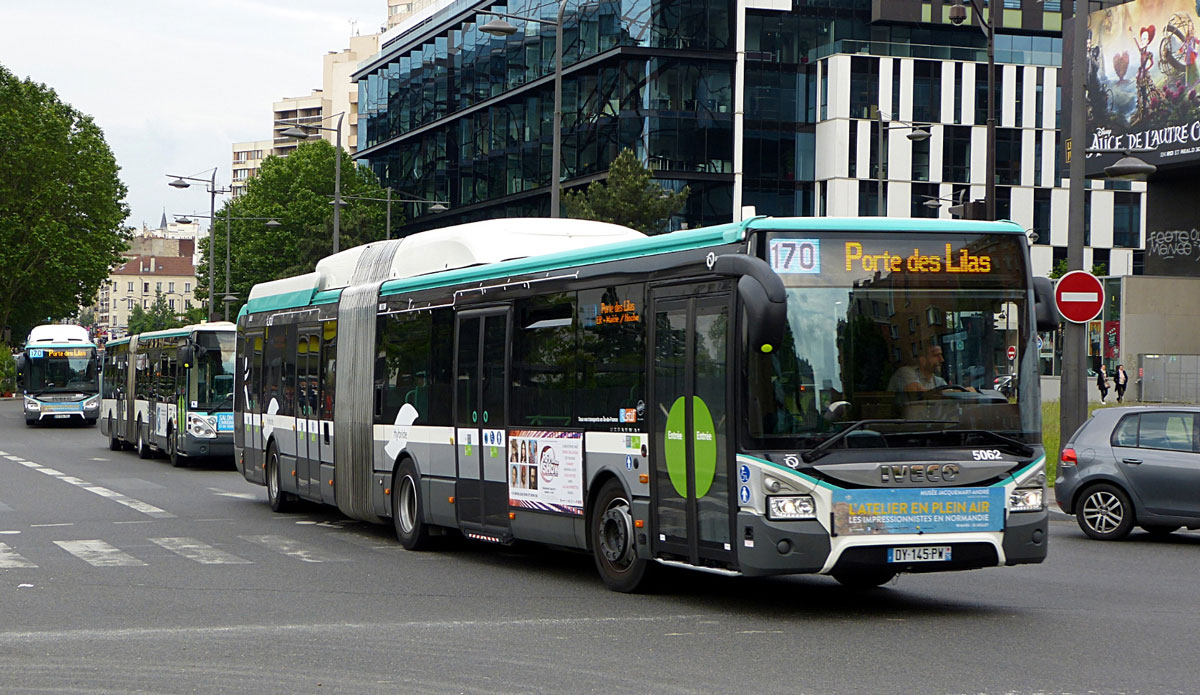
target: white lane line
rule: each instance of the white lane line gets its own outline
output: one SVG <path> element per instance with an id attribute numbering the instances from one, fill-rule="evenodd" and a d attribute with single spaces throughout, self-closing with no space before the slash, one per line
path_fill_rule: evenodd
<path id="1" fill-rule="evenodd" d="M 10 460 L 19 462 L 24 460 L 23 458 L 18 456 L 7 454 L 3 454 L 4 456 Z"/>
<path id="2" fill-rule="evenodd" d="M 0 569 L 36 568 L 37 565 L 29 561 L 11 549 L 11 547 L 4 543 L 0 543 Z"/>
<path id="3" fill-rule="evenodd" d="M 100 486 L 91 486 L 82 488 L 95 494 L 108 498 L 132 509 L 157 518 L 174 518 L 176 516 L 157 507 L 133 498 L 128 497 L 122 494 Z"/>
<path id="4" fill-rule="evenodd" d="M 189 537 L 167 537 L 165 538 L 149 538 L 150 541 L 164 548 L 196 562 L 203 564 L 250 564 L 252 562 Z"/>
<path id="5" fill-rule="evenodd" d="M 305 548 L 293 540 L 278 535 L 256 535 L 252 536 L 239 536 L 241 539 L 264 546 L 273 551 L 310 563 L 346 561 L 345 559 L 327 555 Z"/>
<path id="6" fill-rule="evenodd" d="M 65 523 L 58 523 L 38 524 L 34 524 L 30 525 L 30 528 L 41 528 L 58 527 L 73 526 L 75 522 L 69 522 Z"/>
<path id="7" fill-rule="evenodd" d="M 258 495 L 251 493 L 227 491 L 219 488 L 211 488 L 210 486 L 209 490 L 217 495 L 240 499 L 254 500 L 258 498 Z"/>
<path id="8" fill-rule="evenodd" d="M 35 462 L 24 460 L 18 461 L 20 464 L 35 470 L 41 470 L 41 465 Z"/>
<path id="9" fill-rule="evenodd" d="M 66 475 L 60 471 L 51 468 L 45 467 L 35 469 L 42 473 L 53 476 L 58 477 Z"/>
<path id="10" fill-rule="evenodd" d="M 100 540 L 79 540 L 77 541 L 54 541 L 55 544 L 75 556 L 96 567 L 135 566 L 146 566 L 144 562 Z"/>

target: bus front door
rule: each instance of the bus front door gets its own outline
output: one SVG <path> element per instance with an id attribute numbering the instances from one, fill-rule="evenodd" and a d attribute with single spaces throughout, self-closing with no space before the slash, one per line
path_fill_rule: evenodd
<path id="1" fill-rule="evenodd" d="M 732 467 L 728 438 L 728 336 L 730 332 L 729 293 L 712 293 L 723 288 L 721 283 L 655 289 L 652 309 L 653 373 L 652 441 L 653 550 L 656 556 L 702 565 L 733 566 L 735 556 L 731 544 L 736 499 L 730 481 Z"/>
<path id="2" fill-rule="evenodd" d="M 296 432 L 297 436 L 297 493 L 304 498 L 320 500 L 320 452 L 318 402 L 318 384 L 320 360 L 320 341 L 318 329 L 301 328 L 297 346 Z"/>
<path id="3" fill-rule="evenodd" d="M 465 533 L 475 533 L 486 539 L 504 542 L 509 541 L 505 406 L 507 376 L 509 315 L 506 307 L 461 313 L 458 317 L 456 335 L 456 381 L 455 404 L 457 471 L 456 509 L 460 526 Z"/>

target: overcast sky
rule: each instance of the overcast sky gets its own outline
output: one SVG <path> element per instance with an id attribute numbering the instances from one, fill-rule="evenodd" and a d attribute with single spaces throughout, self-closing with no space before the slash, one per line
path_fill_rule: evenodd
<path id="1" fill-rule="evenodd" d="M 321 86 L 322 55 L 347 48 L 354 19 L 360 34 L 374 33 L 385 20 L 387 0 L 0 0 L 0 63 L 20 77 L 53 87 L 62 101 L 93 117 L 102 129 L 121 169 L 120 176 L 128 188 L 129 226 L 158 225 L 163 214 L 208 213 L 209 197 L 200 186 L 181 191 L 167 186 L 167 174 L 208 176 L 207 170 L 217 167 L 218 186 L 229 185 L 232 142 L 269 139 L 273 101 L 284 97 L 304 95 Z"/>

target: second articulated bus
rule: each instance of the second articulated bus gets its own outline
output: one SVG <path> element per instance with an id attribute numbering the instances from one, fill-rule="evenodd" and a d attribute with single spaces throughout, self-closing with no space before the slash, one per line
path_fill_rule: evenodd
<path id="1" fill-rule="evenodd" d="M 143 459 L 157 451 L 165 453 L 176 467 L 184 465 L 189 458 L 208 457 L 230 458 L 233 453 L 233 396 L 236 326 L 219 322 L 145 333 L 108 342 L 102 371 L 101 432 L 109 440 L 110 450 L 133 447 Z"/>
<path id="2" fill-rule="evenodd" d="M 236 461 L 246 479 L 267 486 L 271 506 L 280 511 L 295 497 L 327 503 L 356 519 L 392 523 L 402 545 L 417 550 L 448 529 L 495 544 L 524 540 L 588 550 L 609 588 L 636 591 L 659 563 L 748 576 L 821 572 L 853 586 L 879 585 L 899 573 L 958 570 L 1041 562 L 1048 548 L 1035 331 L 1056 323 L 1048 283 L 1033 282 L 1025 233 L 1015 224 L 936 220 L 754 218 L 743 222 L 652 237 L 611 225 L 573 220 L 507 219 L 468 224 L 350 249 L 320 262 L 312 274 L 257 285 L 239 319 Z M 1012 398 L 991 389 L 1000 372 L 1018 375 Z"/>

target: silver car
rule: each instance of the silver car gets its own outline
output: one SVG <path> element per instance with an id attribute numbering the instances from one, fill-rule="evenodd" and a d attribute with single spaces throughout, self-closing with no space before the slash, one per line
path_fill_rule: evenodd
<path id="1" fill-rule="evenodd" d="M 1125 537 L 1135 524 L 1154 535 L 1166 535 L 1182 527 L 1200 529 L 1200 406 L 1126 406 L 1099 409 L 1064 444 L 1055 485 L 1056 501 L 1064 512 L 1075 515 L 1082 530 L 1093 539 L 1116 540 Z"/>

